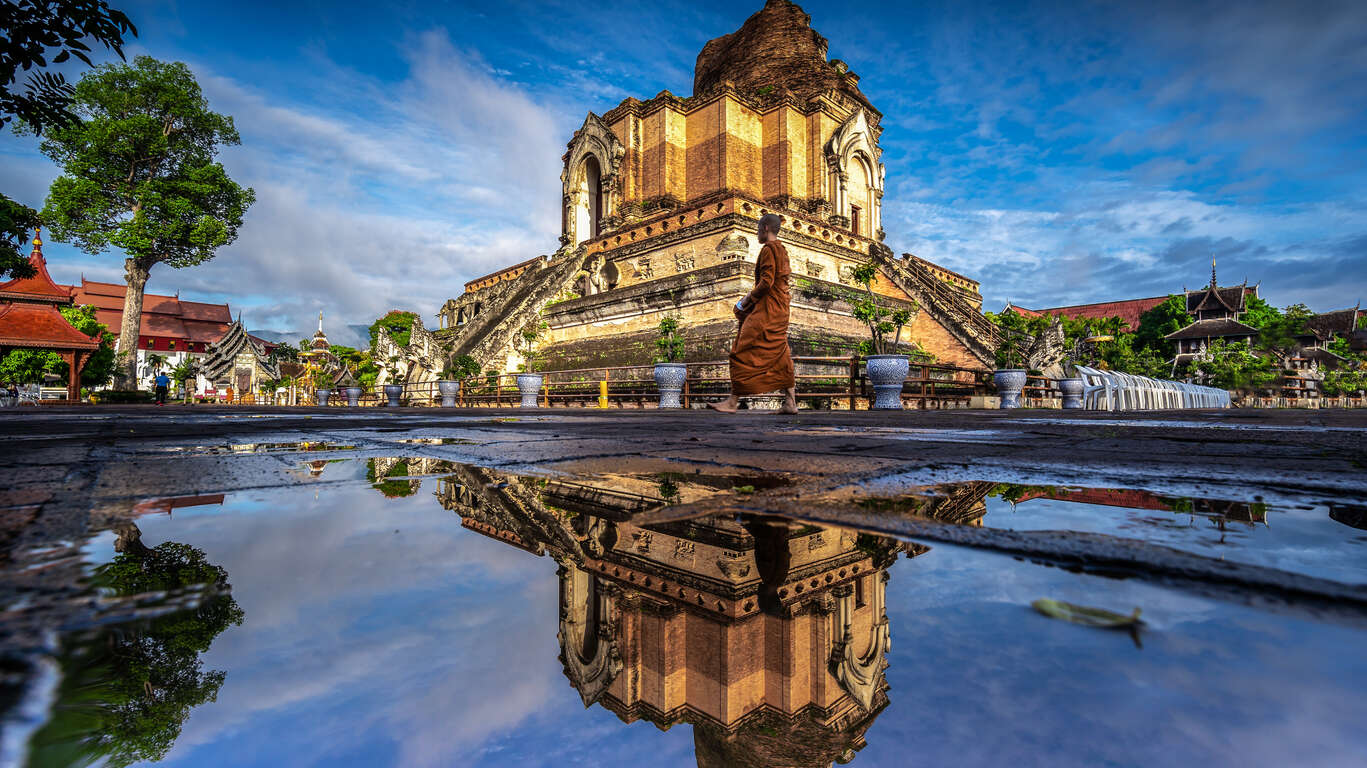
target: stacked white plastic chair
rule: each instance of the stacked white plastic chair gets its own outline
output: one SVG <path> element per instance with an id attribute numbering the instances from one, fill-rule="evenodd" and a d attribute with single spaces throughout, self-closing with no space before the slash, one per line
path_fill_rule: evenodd
<path id="1" fill-rule="evenodd" d="M 1148 377 L 1075 366 L 1084 383 L 1083 400 L 1084 408 L 1092 410 L 1126 411 L 1137 410 L 1230 408 L 1231 404 L 1228 392 L 1222 389 L 1173 381 L 1153 379 Z"/>

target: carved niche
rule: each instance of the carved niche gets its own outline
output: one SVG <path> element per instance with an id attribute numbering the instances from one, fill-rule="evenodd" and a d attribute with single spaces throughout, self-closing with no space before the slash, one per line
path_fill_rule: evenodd
<path id="1" fill-rule="evenodd" d="M 824 268 L 821 264 L 807 259 L 806 264 L 806 272 L 808 276 L 820 278 Z"/>
<path id="2" fill-rule="evenodd" d="M 633 279 L 640 280 L 648 280 L 653 278 L 653 266 L 650 258 L 644 257 L 630 263 L 633 272 L 632 273 Z"/>
<path id="3" fill-rule="evenodd" d="M 692 253 L 683 251 L 674 254 L 674 259 L 676 272 L 681 273 L 695 269 L 695 259 Z"/>
<path id="4" fill-rule="evenodd" d="M 591 237 L 593 232 L 579 232 L 589 220 L 585 215 L 592 203 L 593 190 L 588 189 L 587 172 L 587 160 L 591 157 L 596 160 L 599 170 L 598 216 L 600 225 L 619 216 L 618 208 L 621 197 L 622 162 L 625 155 L 625 147 L 602 119 L 591 111 L 569 144 L 561 177 L 564 209 L 562 243 L 571 246 Z"/>
<path id="5" fill-rule="evenodd" d="M 714 249 L 722 261 L 737 260 L 743 260 L 749 256 L 749 243 L 746 237 L 738 233 L 733 232 L 722 239 Z"/>

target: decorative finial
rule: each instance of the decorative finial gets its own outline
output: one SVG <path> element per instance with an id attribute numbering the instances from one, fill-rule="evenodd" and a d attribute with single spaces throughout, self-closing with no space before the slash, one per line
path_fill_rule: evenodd
<path id="1" fill-rule="evenodd" d="M 42 243 L 41 236 L 41 226 L 35 228 L 35 235 L 32 243 L 35 247 L 37 249 L 41 250 Z"/>
<path id="2" fill-rule="evenodd" d="M 319 320 L 318 329 L 319 333 L 323 333 L 323 311 L 320 310 L 319 315 Z"/>
<path id="3" fill-rule="evenodd" d="M 1216 269 L 1216 261 L 1214 257 L 1212 259 L 1211 286 L 1213 287 L 1217 286 Z"/>

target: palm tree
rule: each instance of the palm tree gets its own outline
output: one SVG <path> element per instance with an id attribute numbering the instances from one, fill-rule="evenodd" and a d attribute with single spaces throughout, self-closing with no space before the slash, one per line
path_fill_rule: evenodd
<path id="1" fill-rule="evenodd" d="M 183 391 L 183 399 L 187 404 L 189 401 L 190 387 L 186 386 L 185 381 L 192 380 L 198 375 L 198 368 L 197 361 L 191 358 L 186 358 L 172 369 L 170 373 L 171 379 L 180 384 Z"/>

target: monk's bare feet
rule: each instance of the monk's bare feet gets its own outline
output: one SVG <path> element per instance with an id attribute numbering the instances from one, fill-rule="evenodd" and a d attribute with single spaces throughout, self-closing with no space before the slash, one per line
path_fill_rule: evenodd
<path id="1" fill-rule="evenodd" d="M 709 404 L 709 407 L 721 413 L 733 414 L 738 411 L 739 401 L 734 395 L 723 401 Z"/>
<path id="2" fill-rule="evenodd" d="M 790 388 L 783 391 L 785 397 L 784 402 L 778 413 L 781 414 L 793 415 L 798 413 L 798 408 L 796 398 L 796 392 L 795 388 Z"/>

